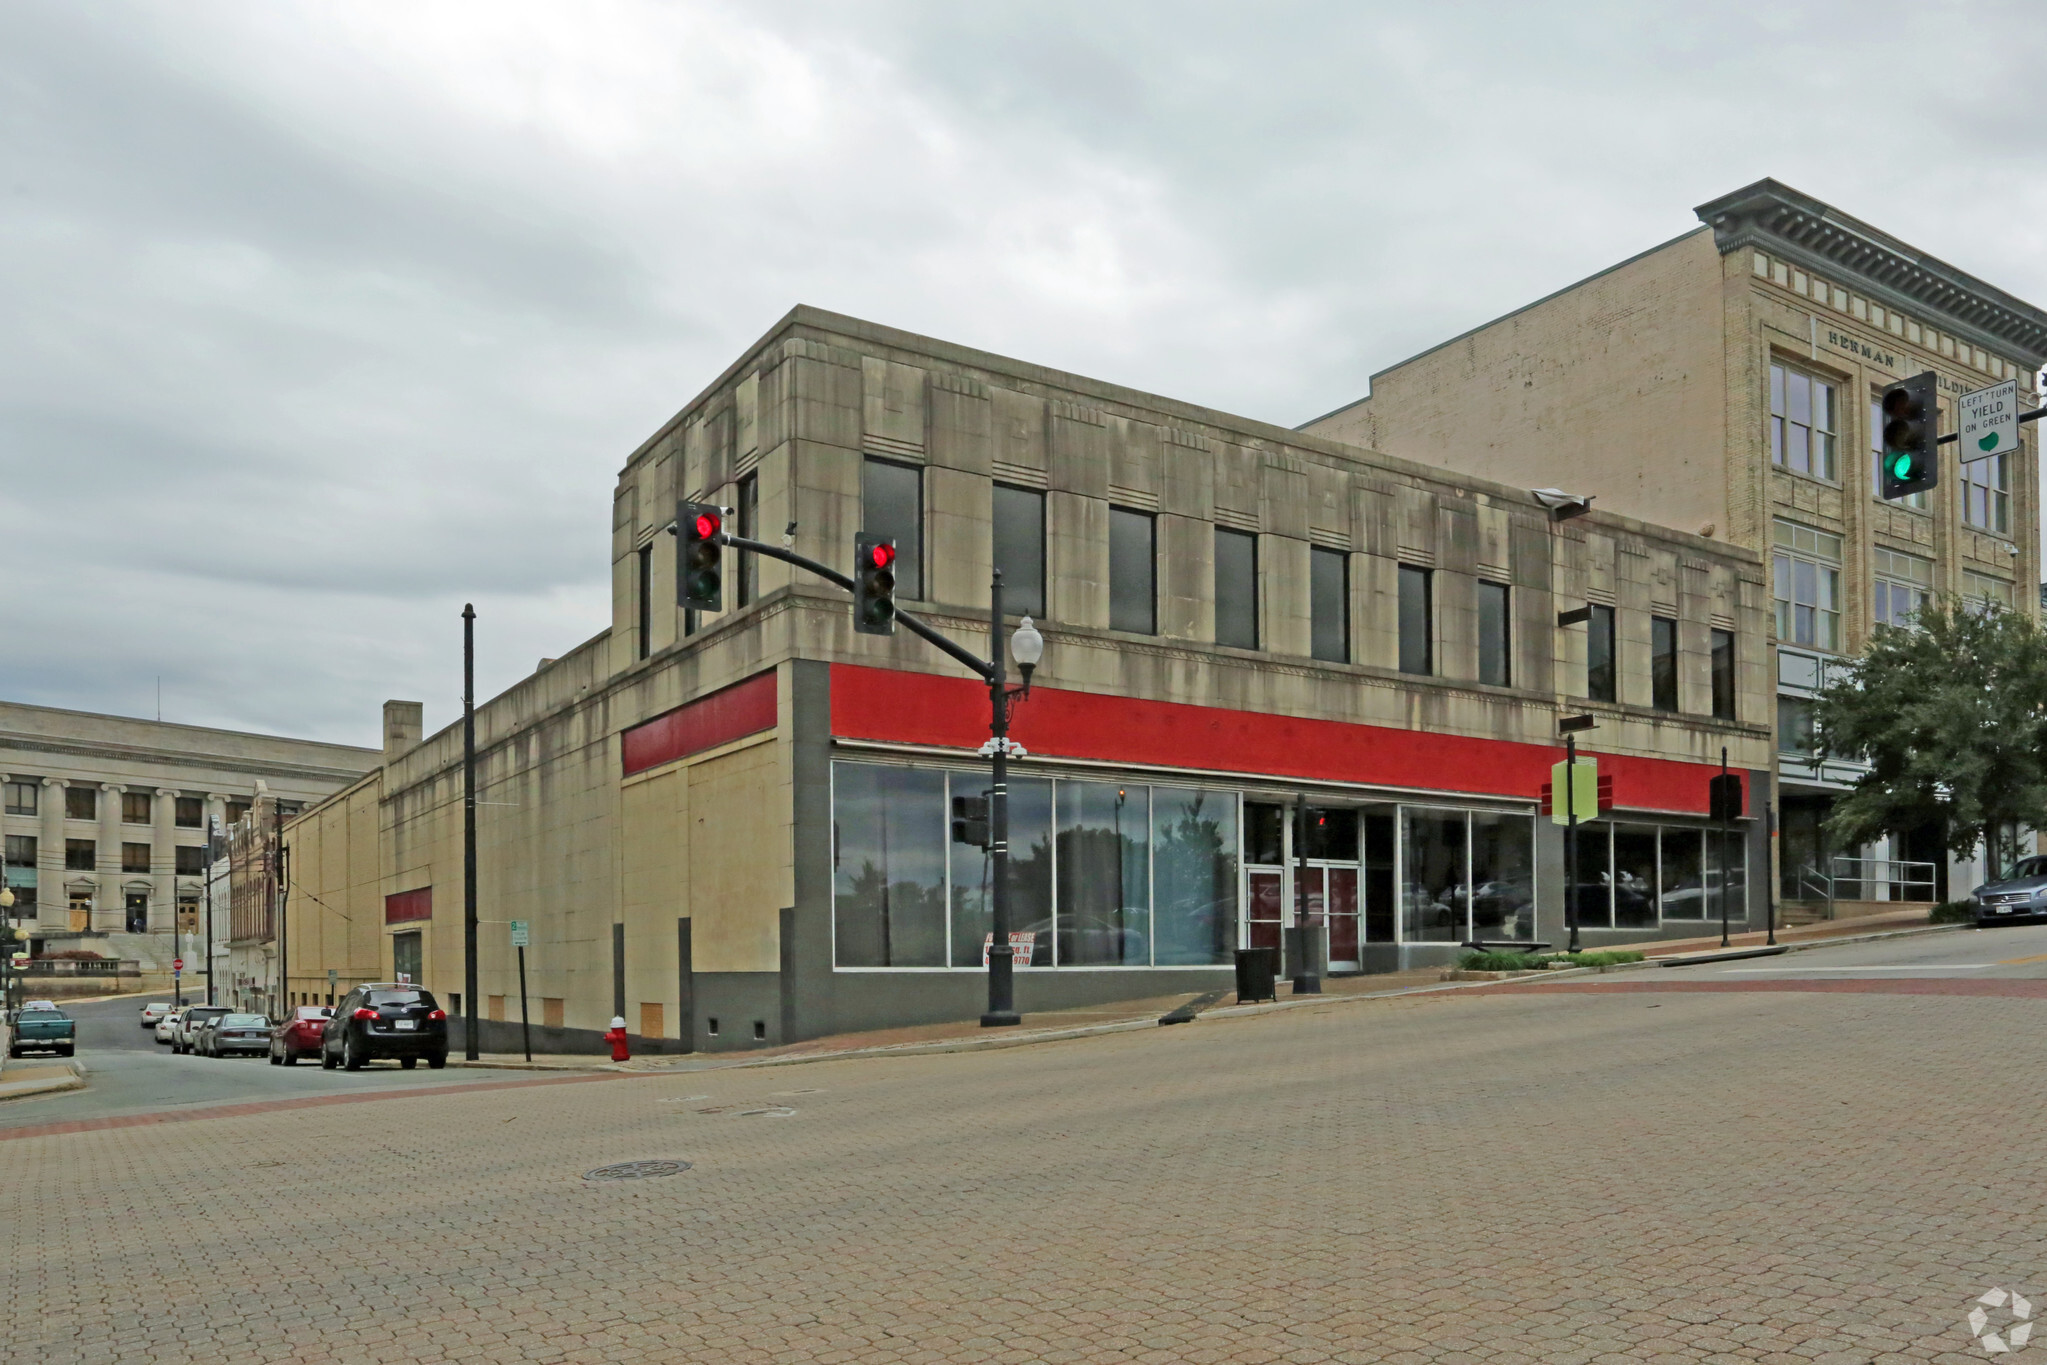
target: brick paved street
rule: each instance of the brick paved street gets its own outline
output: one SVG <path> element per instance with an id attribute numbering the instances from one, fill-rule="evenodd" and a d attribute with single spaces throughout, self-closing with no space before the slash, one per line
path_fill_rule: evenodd
<path id="1" fill-rule="evenodd" d="M 376 1098 L 2 1141 L 8 1359 L 43 1362 L 695 1361 L 718 1362 L 1910 1361 L 1983 1359 L 1962 1319 L 1991 1285 L 2047 1297 L 2041 1092 L 2033 1077 L 2040 1000 L 2006 995 L 1724 990 L 1586 991 L 1533 987 L 1357 1002 L 1017 1049 Z M 651 1157 L 696 1163 L 675 1177 L 598 1185 L 580 1177 L 598 1165 Z"/>

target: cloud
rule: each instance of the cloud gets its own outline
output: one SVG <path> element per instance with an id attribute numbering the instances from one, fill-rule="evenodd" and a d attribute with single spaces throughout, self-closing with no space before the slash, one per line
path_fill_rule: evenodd
<path id="1" fill-rule="evenodd" d="M 0 11 L 0 301 L 0 524 L 7 546 L 0 693 L 49 704 L 150 714 L 162 672 L 168 716 L 373 744 L 384 696 L 424 697 L 432 725 L 452 717 L 461 602 L 476 600 L 486 694 L 601 629 L 608 613 L 607 507 L 615 473 L 631 450 L 793 303 L 803 302 L 1291 424 L 1361 395 L 1371 371 L 1690 228 L 1692 205 L 1764 175 L 1778 176 L 2024 297 L 2047 298 L 2035 70 L 2045 41 L 2019 5 L 1926 5 L 780 4 L 533 3 L 71 5 L 25 0 Z M 1900 167 L 1939 167 L 1900 193 Z"/>

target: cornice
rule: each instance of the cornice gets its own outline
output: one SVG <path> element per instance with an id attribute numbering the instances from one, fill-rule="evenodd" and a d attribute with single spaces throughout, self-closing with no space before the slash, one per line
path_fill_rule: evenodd
<path id="1" fill-rule="evenodd" d="M 2017 358 L 2035 370 L 2047 361 L 2047 313 L 1828 205 L 1768 178 L 1697 207 L 1697 216 L 1711 227 L 1722 255 L 1752 246 L 1847 282 L 1889 306 L 1935 321 L 1977 345 Z"/>

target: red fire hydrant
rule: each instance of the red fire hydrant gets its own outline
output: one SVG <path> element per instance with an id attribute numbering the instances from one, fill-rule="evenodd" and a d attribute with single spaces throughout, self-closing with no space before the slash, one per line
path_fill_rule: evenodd
<path id="1" fill-rule="evenodd" d="M 617 1062 L 628 1061 L 630 1057 L 624 1018 L 615 1016 L 611 1022 L 611 1029 L 603 1035 L 604 1040 L 610 1044 L 612 1059 Z"/>

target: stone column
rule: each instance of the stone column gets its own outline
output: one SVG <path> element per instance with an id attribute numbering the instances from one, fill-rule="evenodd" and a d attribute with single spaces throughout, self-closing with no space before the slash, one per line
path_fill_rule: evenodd
<path id="1" fill-rule="evenodd" d="M 152 817 L 152 885 L 149 927 L 152 933 L 174 933 L 176 928 L 176 848 L 175 815 L 178 792 L 170 789 L 156 789 Z"/>
<path id="2" fill-rule="evenodd" d="M 122 932 L 126 929 L 124 896 L 122 891 L 121 856 L 122 829 L 120 804 L 124 789 L 120 784 L 102 783 L 101 788 L 96 855 L 96 877 L 98 888 L 92 920 L 94 929 L 103 932 Z"/>
<path id="3" fill-rule="evenodd" d="M 68 896 L 65 890 L 65 785 L 60 779 L 44 778 L 39 799 L 40 833 L 38 851 L 38 882 L 39 926 L 47 931 L 60 931 L 69 929 Z"/>
<path id="4" fill-rule="evenodd" d="M 223 873 L 217 881 L 202 882 L 202 914 L 205 918 L 200 927 L 200 941 L 193 950 L 195 956 L 205 951 L 207 926 L 210 921 L 213 955 L 205 965 L 214 983 L 216 1001 L 227 1000 L 232 978 L 228 970 L 228 942 L 230 927 L 228 879 Z M 225 839 L 228 795 L 209 792 L 204 800 L 208 833 L 217 828 Z M 212 852 L 209 846 L 206 865 L 208 877 L 213 873 Z"/>

